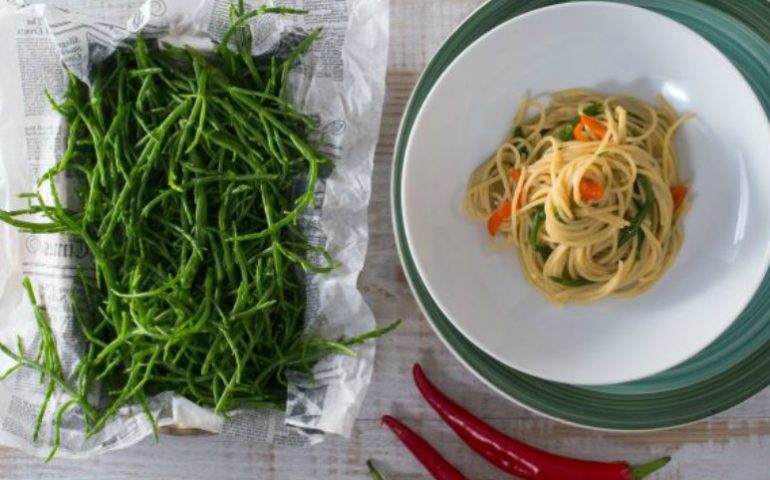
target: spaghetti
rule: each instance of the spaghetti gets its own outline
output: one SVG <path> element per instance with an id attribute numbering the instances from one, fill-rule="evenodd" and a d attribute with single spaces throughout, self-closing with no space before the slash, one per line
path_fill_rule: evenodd
<path id="1" fill-rule="evenodd" d="M 485 221 L 495 248 L 515 247 L 528 280 L 549 299 L 557 303 L 594 301 L 611 295 L 635 296 L 652 286 L 672 263 L 683 241 L 681 220 L 686 210 L 687 187 L 678 179 L 677 158 L 672 139 L 677 129 L 689 116 L 679 117 L 661 97 L 659 108 L 627 95 L 604 96 L 588 90 L 564 90 L 553 94 L 547 107 L 535 100 L 524 99 L 514 119 L 512 132 L 493 156 L 471 173 L 463 207 L 471 218 Z"/>

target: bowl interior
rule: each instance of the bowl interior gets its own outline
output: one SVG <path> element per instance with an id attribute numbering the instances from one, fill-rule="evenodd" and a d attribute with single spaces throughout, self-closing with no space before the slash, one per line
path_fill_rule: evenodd
<path id="1" fill-rule="evenodd" d="M 470 340 L 498 360 L 518 370 L 550 380 L 578 384 L 609 384 L 634 380 L 658 373 L 691 357 L 719 336 L 746 306 L 767 269 L 770 232 L 770 131 L 763 110 L 748 84 L 727 59 L 704 39 L 672 20 L 641 8 L 598 2 L 579 2 L 544 8 L 516 18 L 491 31 L 463 52 L 443 74 L 422 106 L 407 146 L 402 183 L 405 233 L 417 267 L 429 291 L 454 325 Z M 635 299 L 606 299 L 593 304 L 558 306 L 548 303 L 524 278 L 514 251 L 496 252 L 489 250 L 484 226 L 468 220 L 462 212 L 462 198 L 470 171 L 493 152 L 505 135 L 523 93 L 540 94 L 571 87 L 587 87 L 606 92 L 630 93 L 651 101 L 660 94 L 681 113 L 693 112 L 698 116 L 680 129 L 676 143 L 682 177 L 691 181 L 692 206 L 685 219 L 685 243 L 671 270 L 651 289 Z"/>

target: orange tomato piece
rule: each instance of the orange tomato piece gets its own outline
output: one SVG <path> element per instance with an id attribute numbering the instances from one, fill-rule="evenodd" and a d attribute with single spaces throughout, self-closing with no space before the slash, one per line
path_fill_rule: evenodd
<path id="1" fill-rule="evenodd" d="M 493 237 L 497 232 L 504 221 L 510 218 L 512 214 L 513 202 L 504 200 L 500 205 L 489 217 L 487 223 L 488 234 Z M 511 170 L 511 180 L 514 184 L 520 182 L 522 173 L 520 169 L 516 168 Z M 523 203 L 523 191 L 521 191 L 518 196 L 516 204 L 516 208 L 521 208 Z"/>
<path id="2" fill-rule="evenodd" d="M 670 187 L 670 191 L 672 196 L 673 202 L 673 207 L 675 211 L 681 206 L 685 199 L 688 193 L 688 187 L 683 185 L 676 185 Z"/>
<path id="3" fill-rule="evenodd" d="M 589 141 L 592 139 L 584 134 L 584 129 L 588 130 L 598 139 L 603 138 L 606 133 L 606 127 L 599 121 L 591 117 L 580 114 L 580 120 L 573 130 L 573 134 L 576 139 L 580 141 Z"/>
<path id="4" fill-rule="evenodd" d="M 582 121 L 579 121 L 575 126 L 573 130 L 573 135 L 576 140 L 581 141 L 588 141 L 591 139 L 585 135 L 584 132 L 584 126 Z"/>
<path id="5" fill-rule="evenodd" d="M 581 115 L 581 120 L 584 125 L 598 138 L 602 138 L 606 133 L 606 127 L 599 121 L 591 117 L 585 115 Z"/>
<path id="6" fill-rule="evenodd" d="M 500 227 L 505 220 L 510 218 L 512 213 L 512 201 L 504 201 L 489 217 L 487 223 L 488 232 L 490 236 L 495 236 Z"/>
<path id="7" fill-rule="evenodd" d="M 604 195 L 604 192 L 602 184 L 596 180 L 589 178 L 582 178 L 579 185 L 579 189 L 581 198 L 586 201 L 598 201 L 602 199 Z"/>

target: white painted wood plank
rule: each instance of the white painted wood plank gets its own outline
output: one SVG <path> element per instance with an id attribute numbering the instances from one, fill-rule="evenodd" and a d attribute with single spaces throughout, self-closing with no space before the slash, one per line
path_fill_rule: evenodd
<path id="1" fill-rule="evenodd" d="M 483 2 L 479 0 L 444 0 L 440 1 L 422 0 L 391 0 L 391 32 L 389 56 L 389 69 L 400 71 L 420 71 L 452 30 L 474 9 Z"/>
<path id="2" fill-rule="evenodd" d="M 162 437 L 159 446 L 146 441 L 132 448 L 87 461 L 55 460 L 47 465 L 11 450 L 0 450 L 0 478 L 52 478 L 114 479 L 145 478 L 199 480 L 215 478 L 224 480 L 250 478 L 274 480 L 317 478 L 350 480 L 366 478 L 364 461 L 373 457 L 392 480 L 426 478 L 423 470 L 377 421 L 358 421 L 352 440 L 332 439 L 311 450 L 298 450 L 245 444 L 214 437 Z M 510 433 L 525 437 L 532 443 L 554 451 L 577 456 L 609 460 L 622 459 L 645 461 L 662 454 L 672 454 L 675 460 L 655 478 L 661 480 L 684 479 L 726 479 L 759 480 L 767 478 L 765 452 L 770 445 L 768 421 L 740 421 L 713 420 L 673 431 L 640 434 L 606 434 L 562 426 L 544 419 L 492 420 L 493 424 Z M 460 443 L 440 420 L 427 418 L 422 420 L 409 420 L 410 425 L 435 445 L 472 479 L 487 480 L 504 478 Z"/>

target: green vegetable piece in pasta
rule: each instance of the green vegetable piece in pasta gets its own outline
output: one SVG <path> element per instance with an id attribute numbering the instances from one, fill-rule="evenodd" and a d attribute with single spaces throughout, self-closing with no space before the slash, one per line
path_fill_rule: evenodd
<path id="1" fill-rule="evenodd" d="M 543 204 L 535 208 L 535 212 L 532 221 L 532 225 L 529 232 L 529 244 L 532 249 L 537 249 L 538 245 L 538 234 L 540 227 L 543 223 L 545 219 L 545 209 Z"/>
<path id="2" fill-rule="evenodd" d="M 622 245 L 631 239 L 641 231 L 641 225 L 644 220 L 651 212 L 654 204 L 654 194 L 651 186 L 648 180 L 644 176 L 640 175 L 637 178 L 637 182 L 640 186 L 644 194 L 644 202 L 641 208 L 630 222 L 630 225 L 622 229 L 620 232 L 617 244 Z"/>
<path id="3" fill-rule="evenodd" d="M 582 110 L 582 114 L 589 116 L 596 116 L 602 113 L 603 107 L 601 103 L 594 102 L 587 107 Z M 577 122 L 574 123 L 577 124 Z"/>

